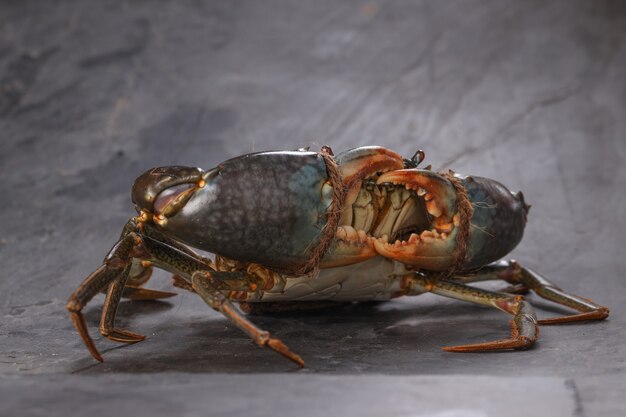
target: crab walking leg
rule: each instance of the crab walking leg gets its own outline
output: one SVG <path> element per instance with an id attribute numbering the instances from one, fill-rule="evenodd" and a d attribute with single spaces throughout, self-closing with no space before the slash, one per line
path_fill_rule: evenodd
<path id="1" fill-rule="evenodd" d="M 190 282 L 191 276 L 195 271 L 212 270 L 213 266 L 200 257 L 186 252 L 183 252 L 178 249 L 163 243 L 147 235 L 141 235 L 141 258 L 149 260 L 156 266 L 174 274 L 186 281 Z"/>
<path id="2" fill-rule="evenodd" d="M 132 258 L 129 273 L 121 275 L 109 286 L 103 309 L 100 327 L 101 334 L 111 340 L 124 343 L 134 343 L 144 340 L 146 336 L 126 330 L 115 328 L 115 318 L 120 299 L 124 297 L 136 300 L 153 300 L 171 297 L 177 295 L 175 293 L 142 288 L 135 285 L 130 286 L 126 284 L 133 281 L 141 285 L 149 279 L 152 273 L 152 261 L 138 258 Z M 134 236 L 135 251 L 142 254 L 142 245 L 147 236 L 140 238 L 138 234 L 140 229 L 150 235 L 161 239 L 171 246 L 175 246 L 176 250 L 181 250 L 189 256 L 197 256 L 193 252 L 169 238 L 163 236 L 153 228 L 144 226 L 138 227 L 131 221 L 126 226 L 123 232 L 130 236 Z"/>
<path id="3" fill-rule="evenodd" d="M 166 298 L 178 295 L 175 293 L 144 288 L 140 287 L 150 278 L 153 268 L 153 262 L 134 258 L 130 275 L 125 285 L 122 297 L 134 300 L 153 300 Z M 139 227 L 131 221 L 127 225 L 124 229 L 126 233 L 140 231 L 140 233 L 159 241 L 175 249 L 192 257 L 200 259 L 212 267 L 212 261 L 197 254 L 190 249 L 165 235 L 152 226 L 144 223 Z"/>
<path id="4" fill-rule="evenodd" d="M 479 282 L 499 280 L 504 280 L 512 284 L 502 289 L 498 289 L 497 292 L 524 295 L 530 292 L 530 288 L 523 284 L 515 282 L 510 282 L 500 274 L 503 270 L 500 266 L 501 261 L 498 261 L 480 269 L 480 270 L 471 273 L 454 275 L 448 278 L 448 280 L 454 282 L 462 284 L 469 284 Z"/>
<path id="5" fill-rule="evenodd" d="M 135 244 L 134 238 L 130 233 L 117 242 L 106 257 L 102 265 L 88 277 L 77 289 L 72 295 L 68 301 L 66 307 L 70 313 L 72 321 L 87 348 L 95 359 L 102 362 L 103 360 L 88 332 L 84 317 L 81 311 L 90 300 L 98 293 L 109 285 L 115 280 L 128 275 L 130 268 L 129 256 Z"/>
<path id="6" fill-rule="evenodd" d="M 152 300 L 166 298 L 176 295 L 175 293 L 142 288 L 135 286 L 126 286 L 127 282 L 134 280 L 140 285 L 146 282 L 152 273 L 152 262 L 138 257 L 130 258 L 133 255 L 146 255 L 143 243 L 152 236 L 158 238 L 162 241 L 189 256 L 197 256 L 193 252 L 171 239 L 164 236 L 152 227 L 144 225 L 138 226 L 131 220 L 125 227 L 122 235 L 126 234 L 133 237 L 135 253 L 129 253 L 129 258 L 130 272 L 121 275 L 109 286 L 103 309 L 100 327 L 101 334 L 111 340 L 124 343 L 134 343 L 144 340 L 146 336 L 126 330 L 119 329 L 114 326 L 117 309 L 122 296 L 137 300 Z M 140 236 L 146 232 L 146 236 Z M 134 272 L 132 266 L 136 267 Z"/>
<path id="7" fill-rule="evenodd" d="M 125 289 L 125 284 L 128 279 L 128 274 L 120 276 L 117 280 L 110 284 L 106 297 L 104 305 L 100 327 L 101 335 L 113 341 L 127 343 L 135 343 L 144 340 L 145 336 L 126 330 L 115 328 L 114 324 L 116 312 L 121 298 Z"/>
<path id="8" fill-rule="evenodd" d="M 157 290 L 139 287 L 133 285 L 129 285 L 128 281 L 123 290 L 121 297 L 132 300 L 145 301 L 150 301 L 173 297 L 177 295 L 177 293 Z"/>
<path id="9" fill-rule="evenodd" d="M 141 234 L 140 228 L 132 219 L 126 225 L 119 240 L 113 247 L 105 258 L 103 265 L 90 275 L 71 296 L 66 306 L 71 315 L 72 322 L 92 356 L 99 361 L 103 360 L 88 332 L 82 311 L 86 304 L 99 292 L 111 286 L 107 293 L 101 326 L 101 331 L 113 340 L 132 343 L 142 340 L 143 336 L 130 332 L 117 330 L 113 326 L 116 310 L 126 282 L 131 270 L 133 259 L 149 260 L 175 273 L 186 272 L 188 278 L 194 270 L 211 269 L 203 259 L 196 259 L 191 255 L 180 251 Z M 152 249 L 155 254 L 155 260 L 150 259 L 152 254 L 148 252 L 146 244 L 152 243 Z M 145 290 L 156 294 L 161 298 L 163 293 L 152 290 Z"/>
<path id="10" fill-rule="evenodd" d="M 537 340 L 539 333 L 535 312 L 531 305 L 520 296 L 493 292 L 465 285 L 450 281 L 433 279 L 419 274 L 410 274 L 405 276 L 405 284 L 411 292 L 429 292 L 460 300 L 468 301 L 493 307 L 513 315 L 513 320 L 511 321 L 512 331 L 511 338 L 490 342 L 449 347 L 443 347 L 444 350 L 454 352 L 475 352 L 514 349 L 520 350 L 529 348 Z"/>
<path id="11" fill-rule="evenodd" d="M 304 362 L 298 355 L 290 351 L 286 345 L 278 339 L 271 337 L 269 332 L 261 330 L 244 317 L 239 312 L 221 291 L 225 290 L 240 291 L 255 291 L 257 286 L 261 284 L 258 279 L 244 272 L 222 272 L 212 271 L 210 267 L 200 259 L 193 257 L 188 253 L 184 253 L 147 236 L 143 236 L 142 249 L 146 252 L 145 256 L 156 265 L 177 275 L 179 279 L 191 282 L 192 289 L 200 295 L 207 304 L 224 315 L 254 340 L 259 346 L 266 346 L 302 366 Z"/>
<path id="12" fill-rule="evenodd" d="M 574 309 L 581 313 L 566 316 L 544 319 L 540 320 L 539 323 L 544 325 L 565 323 L 578 321 L 593 320 L 602 320 L 608 317 L 610 312 L 607 307 L 599 305 L 588 299 L 575 295 L 566 293 L 561 289 L 543 276 L 532 270 L 521 266 L 514 260 L 509 261 L 510 266 L 514 271 L 514 275 L 522 284 L 527 286 L 541 297 L 548 300 Z"/>
<path id="13" fill-rule="evenodd" d="M 132 262 L 126 283 L 123 287 L 123 291 L 121 297 L 132 300 L 141 300 L 146 301 L 167 298 L 177 295 L 176 293 L 156 290 L 141 287 L 149 280 L 153 271 L 152 263 L 148 261 L 144 261 L 134 258 Z M 106 287 L 102 292 L 107 293 Z"/>
<path id="14" fill-rule="evenodd" d="M 250 291 L 250 283 L 244 276 L 238 276 L 246 273 L 234 272 L 216 272 L 198 271 L 193 274 L 191 280 L 194 291 L 210 306 L 217 311 L 221 312 L 225 316 L 239 328 L 253 339 L 261 347 L 266 346 L 298 364 L 300 367 L 304 367 L 304 362 L 300 356 L 290 351 L 288 347 L 280 340 L 271 336 L 269 332 L 260 329 L 241 314 L 222 292 L 218 289 L 222 282 L 231 289 L 235 289 L 238 282 L 240 291 Z M 239 274 L 235 276 L 228 277 L 232 274 Z"/>
<path id="15" fill-rule="evenodd" d="M 573 309 L 579 311 L 579 314 L 575 314 L 564 316 L 539 320 L 539 324 L 545 325 L 566 323 L 579 321 L 594 320 L 603 320 L 609 316 L 609 308 L 599 305 L 588 299 L 567 293 L 547 279 L 533 270 L 522 266 L 514 260 L 500 261 L 489 265 L 478 271 L 476 275 L 485 279 L 497 279 L 504 280 L 513 284 L 518 284 L 530 289 L 542 298 Z"/>
<path id="16" fill-rule="evenodd" d="M 130 273 L 125 285 L 124 285 L 121 297 L 133 300 L 154 300 L 172 297 L 176 295 L 176 293 L 143 288 L 143 285 L 151 278 L 153 271 L 153 267 L 151 261 L 142 260 L 134 258 L 132 263 Z"/>

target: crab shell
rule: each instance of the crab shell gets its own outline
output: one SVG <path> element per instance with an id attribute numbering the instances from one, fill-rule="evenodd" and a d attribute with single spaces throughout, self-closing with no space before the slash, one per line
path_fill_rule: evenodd
<path id="1" fill-rule="evenodd" d="M 155 222 L 167 235 L 194 247 L 233 259 L 260 264 L 278 271 L 292 271 L 307 262 L 320 242 L 332 201 L 333 189 L 324 159 L 317 153 L 302 150 L 254 153 L 227 160 L 208 172 L 188 167 L 167 167 L 151 169 L 137 179 L 133 188 L 133 200 L 138 211 L 154 216 Z M 370 230 L 356 230 L 350 223 L 340 225 L 331 245 L 319 266 L 325 268 L 353 264 L 377 256 L 383 256 L 420 269 L 443 270 L 451 265 L 456 247 L 456 236 L 462 219 L 458 216 L 456 191 L 448 179 L 429 170 L 414 168 L 405 169 L 406 161 L 398 154 L 382 147 L 360 147 L 335 156 L 346 192 L 342 210 L 347 213 L 351 211 L 365 183 L 403 187 L 420 196 L 417 200 L 428 212 L 430 228 L 390 243 L 388 235 L 377 236 Z M 521 240 L 528 210 L 521 193 L 514 195 L 500 183 L 486 178 L 456 176 L 466 190 L 474 209 L 471 219 L 468 254 L 462 269 L 473 269 L 503 257 Z"/>

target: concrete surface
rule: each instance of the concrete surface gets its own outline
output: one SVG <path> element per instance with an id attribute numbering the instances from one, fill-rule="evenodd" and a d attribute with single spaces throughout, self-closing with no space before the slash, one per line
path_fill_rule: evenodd
<path id="1" fill-rule="evenodd" d="M 6 387 L 8 398 L 4 403 L 8 415 L 19 415 L 23 408 L 21 392 L 32 390 L 29 410 L 34 415 L 49 415 L 49 409 L 80 410 L 82 415 L 99 415 L 106 406 L 113 407 L 109 415 L 136 415 L 139 408 L 142 414 L 156 417 L 179 415 L 240 416 L 296 415 L 304 417 L 324 415 L 475 417 L 498 415 L 521 417 L 532 415 L 544 415 L 546 403 L 551 404 L 550 416 L 558 417 L 574 415 L 579 412 L 578 405 L 572 398 L 571 383 L 565 383 L 559 378 L 531 377 L 521 379 L 478 376 L 458 376 L 453 379 L 441 376 L 352 376 L 296 375 L 215 375 L 211 378 L 173 373 L 166 380 L 155 383 L 150 375 L 125 375 L 114 379 L 104 393 L 100 377 L 80 377 L 80 387 L 58 375 L 45 389 L 40 389 L 37 381 L 31 378 L 20 379 Z M 498 401 L 492 400 L 485 392 L 499 392 Z M 525 398 L 524 407 L 512 406 Z M 206 395 L 229 391 L 231 395 Z M 507 385 L 507 391 L 501 392 L 502 385 Z M 129 392 L 128 385 L 135 386 Z"/>
<path id="2" fill-rule="evenodd" d="M 0 213 L 0 416 L 118 415 L 330 415 L 465 416 L 532 415 L 619 416 L 626 415 L 625 278 L 624 235 L 626 228 L 626 3 L 618 1 L 416 1 L 370 2 L 340 1 L 292 2 L 274 0 L 206 2 L 0 2 L 0 180 L 3 185 Z M 276 354 L 260 349 L 190 292 L 162 303 L 124 302 L 120 309 L 119 324 L 150 336 L 145 342 L 125 347 L 95 337 L 106 362 L 95 364 L 73 329 L 64 307 L 68 295 L 100 262 L 133 212 L 128 196 L 133 179 L 150 166 L 182 164 L 208 168 L 229 157 L 255 150 L 319 147 L 327 143 L 337 151 L 365 144 L 383 145 L 408 156 L 421 147 L 434 167 L 492 177 L 523 191 L 532 208 L 525 238 L 512 256 L 536 268 L 568 290 L 609 306 L 613 315 L 605 322 L 542 328 L 541 341 L 530 351 L 492 354 L 453 354 L 440 351 L 439 346 L 496 339 L 508 333 L 507 317 L 496 311 L 429 295 L 379 304 L 352 305 L 326 311 L 253 318 L 257 324 L 274 332 L 305 358 L 308 367 L 300 371 Z M 87 307 L 86 316 L 93 335 L 97 337 L 101 295 Z M 531 296 L 543 316 L 565 312 Z M 171 289 L 168 274 L 159 273 L 148 286 Z"/>

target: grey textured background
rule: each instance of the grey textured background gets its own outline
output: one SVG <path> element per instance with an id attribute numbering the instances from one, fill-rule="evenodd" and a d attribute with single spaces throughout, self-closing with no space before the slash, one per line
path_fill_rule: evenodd
<path id="1" fill-rule="evenodd" d="M 275 0 L 203 2 L 36 2 L 4 1 L 0 3 L 0 274 L 0 415 L 109 415 L 337 415 L 458 416 L 535 415 L 617 416 L 626 414 L 625 276 L 624 237 L 626 226 L 626 3 L 619 1 L 337 1 L 293 2 Z M 496 311 L 428 295 L 376 305 L 356 305 L 322 312 L 254 318 L 258 324 L 274 332 L 305 358 L 308 367 L 299 371 L 279 356 L 259 348 L 189 292 L 160 303 L 124 302 L 120 309 L 120 325 L 150 336 L 145 342 L 125 347 L 97 338 L 106 362 L 94 364 L 72 327 L 63 305 L 71 292 L 99 263 L 133 212 L 128 195 L 134 177 L 151 166 L 181 164 L 210 168 L 221 160 L 254 150 L 287 149 L 327 144 L 337 151 L 365 144 L 383 145 L 408 156 L 421 147 L 434 167 L 496 178 L 515 190 L 522 189 L 532 206 L 526 236 L 513 255 L 571 291 L 611 307 L 612 315 L 606 322 L 542 328 L 541 341 L 525 353 L 453 354 L 440 351 L 439 346 L 496 339 L 508 332 L 507 317 Z M 85 311 L 95 337 L 102 299 L 99 295 Z M 169 276 L 161 272 L 149 283 L 151 288 L 170 288 Z M 542 316 L 564 312 L 532 297 Z"/>

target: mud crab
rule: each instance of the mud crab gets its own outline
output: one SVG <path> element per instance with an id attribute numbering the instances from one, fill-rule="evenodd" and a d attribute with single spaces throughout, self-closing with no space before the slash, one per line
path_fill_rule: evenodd
<path id="1" fill-rule="evenodd" d="M 585 298 L 566 293 L 542 276 L 512 260 L 502 260 L 521 240 L 529 208 L 521 192 L 514 194 L 495 180 L 417 168 L 425 155 L 419 150 L 410 160 L 382 147 L 359 147 L 334 156 L 327 146 L 317 153 L 302 149 L 295 151 L 261 152 L 233 158 L 208 171 L 192 167 L 176 166 L 153 168 L 137 178 L 132 189 L 132 200 L 139 215 L 130 219 L 101 266 L 84 281 L 66 303 L 74 325 L 94 358 L 103 361 L 88 331 L 81 310 L 99 292 L 106 291 L 100 334 L 114 341 L 132 343 L 144 340 L 144 336 L 115 327 L 115 312 L 122 296 L 134 299 L 159 299 L 175 294 L 143 288 L 154 266 L 174 273 L 174 285 L 196 292 L 207 304 L 224 315 L 259 345 L 268 347 L 302 366 L 305 362 L 277 338 L 255 326 L 233 303 L 246 312 L 289 308 L 298 303 L 313 305 L 344 301 L 383 300 L 428 292 L 497 308 L 513 316 L 511 336 L 502 340 L 443 348 L 455 352 L 526 349 L 538 339 L 538 325 L 607 318 L 610 310 Z M 531 290 L 546 299 L 578 311 L 574 315 L 538 320 L 532 307 L 520 294 Z M 485 290 L 468 284 L 489 280 L 504 280 L 512 286 L 499 292 Z M 190 247 L 216 254 L 214 260 L 196 254 Z"/>

